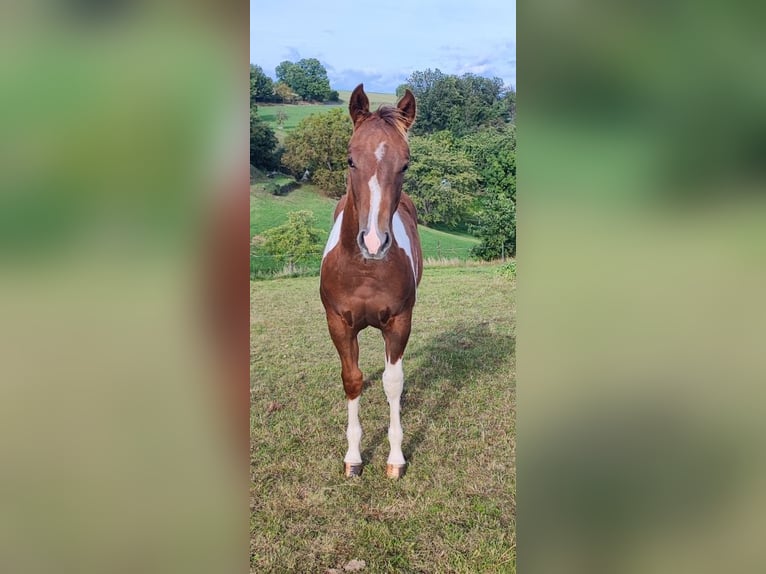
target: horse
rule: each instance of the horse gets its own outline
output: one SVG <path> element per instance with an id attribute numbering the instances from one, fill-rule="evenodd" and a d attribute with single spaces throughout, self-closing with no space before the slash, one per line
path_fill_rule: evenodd
<path id="1" fill-rule="evenodd" d="M 344 473 L 346 477 L 360 476 L 363 466 L 360 451 L 362 429 L 359 420 L 359 402 L 363 384 L 363 375 L 358 365 L 358 333 L 369 326 L 381 330 L 385 345 L 385 368 L 382 379 L 390 411 L 388 435 L 390 448 L 385 474 L 390 478 L 400 479 L 405 473 L 406 461 L 402 452 L 403 433 L 400 418 L 400 401 L 404 383 L 402 360 L 409 338 L 417 288 L 422 277 L 423 263 L 415 206 L 409 196 L 401 190 L 410 158 L 407 134 L 415 119 L 417 102 L 409 89 L 395 106 L 382 106 L 371 114 L 368 98 L 361 83 L 350 95 L 349 108 L 353 129 L 348 148 L 348 169 L 345 194 L 336 206 L 333 226 L 323 254 L 320 276 L 320 296 L 325 309 L 329 333 L 340 358 L 342 380 L 347 402 L 348 419 L 347 432 L 348 449 L 344 459 Z"/>

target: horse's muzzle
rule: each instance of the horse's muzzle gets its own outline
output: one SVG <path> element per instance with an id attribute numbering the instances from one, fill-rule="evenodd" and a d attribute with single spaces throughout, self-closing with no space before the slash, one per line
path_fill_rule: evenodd
<path id="1" fill-rule="evenodd" d="M 380 233 L 376 231 L 371 233 L 367 230 L 361 230 L 357 238 L 357 241 L 364 258 L 369 259 L 374 259 L 379 260 L 384 258 L 389 250 L 391 245 L 391 239 L 388 231 Z"/>

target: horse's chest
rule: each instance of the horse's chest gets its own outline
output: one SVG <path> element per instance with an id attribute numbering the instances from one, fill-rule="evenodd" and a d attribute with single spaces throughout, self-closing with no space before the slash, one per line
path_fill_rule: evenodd
<path id="1" fill-rule="evenodd" d="M 414 302 L 415 291 L 413 277 L 400 277 L 392 273 L 366 273 L 361 271 L 357 273 L 334 274 L 330 273 L 322 275 L 322 297 L 326 307 L 331 308 L 345 318 L 346 322 L 361 328 L 368 325 L 379 327 L 387 322 L 389 318 L 398 314 L 404 309 L 411 307 Z"/>

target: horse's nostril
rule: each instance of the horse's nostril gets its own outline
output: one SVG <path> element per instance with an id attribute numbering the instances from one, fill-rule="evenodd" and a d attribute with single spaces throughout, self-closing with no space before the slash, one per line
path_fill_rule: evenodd
<path id="1" fill-rule="evenodd" d="M 387 248 L 389 244 L 390 238 L 389 234 L 390 233 L 386 232 L 384 234 L 384 238 L 381 246 L 381 250 L 383 250 Z"/>

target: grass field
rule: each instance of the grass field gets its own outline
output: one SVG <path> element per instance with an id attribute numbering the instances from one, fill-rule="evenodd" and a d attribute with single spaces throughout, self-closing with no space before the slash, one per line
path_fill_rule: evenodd
<path id="1" fill-rule="evenodd" d="M 284 144 L 284 138 L 305 118 L 313 114 L 325 112 L 339 106 L 346 110 L 351 91 L 339 91 L 341 104 L 258 104 L 258 114 L 275 132 L 280 143 Z M 373 111 L 381 104 L 392 104 L 396 102 L 396 96 L 392 94 L 371 93 L 367 93 L 370 102 L 370 106 Z M 285 118 L 283 125 L 278 125 L 277 118 L 279 112 L 284 112 Z"/>
<path id="2" fill-rule="evenodd" d="M 382 388 L 383 346 L 379 332 L 369 328 L 360 335 L 360 365 L 367 383 L 361 399 L 360 416 L 364 433 L 362 448 L 365 467 L 362 477 L 348 480 L 341 476 L 345 449 L 346 409 L 337 355 L 328 335 L 315 276 L 251 283 L 251 572 L 340 572 L 352 560 L 365 561 L 364 573 L 515 573 L 515 283 L 501 277 L 496 267 L 426 268 L 418 295 L 411 338 L 405 357 L 405 392 L 402 405 L 403 449 L 410 465 L 402 481 L 386 480 L 388 406 Z"/>
<path id="3" fill-rule="evenodd" d="M 289 193 L 285 196 L 275 196 L 265 191 L 263 181 L 257 181 L 251 186 L 250 203 L 250 238 L 260 234 L 267 229 L 275 227 L 287 221 L 290 211 L 309 210 L 315 214 L 317 228 L 322 231 L 322 243 L 326 242 L 332 223 L 332 218 L 336 201 L 322 195 L 314 186 L 306 185 Z M 419 226 L 424 258 L 466 260 L 472 247 L 479 241 L 471 236 L 450 233 Z M 270 275 L 282 269 L 283 265 L 262 253 L 256 251 L 251 258 L 251 276 Z M 318 271 L 320 262 L 319 258 L 306 266 Z"/>
<path id="4" fill-rule="evenodd" d="M 372 92 L 364 91 L 370 101 L 370 110 L 376 110 L 380 105 L 387 104 L 395 104 L 397 100 L 396 94 L 391 94 Z M 339 96 L 344 105 L 347 105 L 350 98 L 351 92 L 350 90 L 338 90 Z"/>
<path id="5" fill-rule="evenodd" d="M 338 107 L 338 105 L 310 104 L 258 104 L 258 114 L 274 131 L 280 144 L 284 144 L 284 139 L 286 135 L 293 131 L 300 122 L 311 115 L 328 111 Z M 277 120 L 277 116 L 280 111 L 285 113 L 285 120 L 282 126 L 278 125 Z"/>

